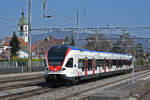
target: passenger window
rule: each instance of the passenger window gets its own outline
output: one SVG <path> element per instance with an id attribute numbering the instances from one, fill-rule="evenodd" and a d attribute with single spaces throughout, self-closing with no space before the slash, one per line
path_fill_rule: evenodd
<path id="1" fill-rule="evenodd" d="M 100 67 L 104 67 L 104 60 L 102 59 L 99 60 Z"/>
<path id="2" fill-rule="evenodd" d="M 89 69 L 92 68 L 92 59 L 88 59 L 88 66 L 87 66 Z"/>
<path id="3" fill-rule="evenodd" d="M 116 66 L 117 64 L 117 60 L 113 60 L 113 66 Z"/>
<path id="4" fill-rule="evenodd" d="M 73 66 L 73 58 L 69 58 L 68 62 L 66 63 L 66 67 L 72 68 Z"/>
<path id="5" fill-rule="evenodd" d="M 78 62 L 78 68 L 83 68 L 84 66 L 84 60 L 83 59 L 79 59 Z"/>

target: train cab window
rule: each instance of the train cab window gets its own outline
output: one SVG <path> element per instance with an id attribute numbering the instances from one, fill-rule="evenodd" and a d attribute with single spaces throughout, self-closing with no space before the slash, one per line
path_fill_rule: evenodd
<path id="1" fill-rule="evenodd" d="M 66 67 L 72 68 L 73 66 L 73 58 L 69 58 L 68 62 L 66 63 Z"/>

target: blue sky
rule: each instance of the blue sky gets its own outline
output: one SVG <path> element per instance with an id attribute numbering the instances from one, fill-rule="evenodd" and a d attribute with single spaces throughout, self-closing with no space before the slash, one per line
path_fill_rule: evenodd
<path id="1" fill-rule="evenodd" d="M 150 26 L 150 14 L 149 12 L 150 8 L 149 3 L 150 5 L 150 0 L 47 0 L 47 15 L 53 16 L 49 19 L 43 19 L 42 17 L 43 13 L 42 12 L 43 0 L 32 0 L 32 26 L 33 28 L 54 27 L 75 27 L 76 25 L 76 15 L 77 9 L 79 12 L 79 26 L 82 27 L 103 27 L 107 25 L 107 23 L 110 27 L 117 26 Z M 0 36 L 3 37 L 7 35 L 12 35 L 12 32 L 18 30 L 17 24 L 20 16 L 21 11 L 24 10 L 25 12 L 26 18 L 27 16 L 27 0 L 0 0 Z M 150 36 L 147 31 L 147 35 L 145 32 L 143 36 Z"/>

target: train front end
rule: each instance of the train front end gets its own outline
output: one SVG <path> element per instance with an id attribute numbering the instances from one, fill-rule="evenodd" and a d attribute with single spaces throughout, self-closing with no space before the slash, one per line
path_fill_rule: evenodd
<path id="1" fill-rule="evenodd" d="M 70 72 L 72 69 L 72 68 L 66 67 L 66 64 L 69 63 L 71 67 L 73 64 L 73 57 L 71 60 L 70 57 L 71 55 L 70 54 L 71 48 L 70 48 L 66 46 L 54 46 L 52 47 L 48 50 L 45 58 L 46 58 L 45 76 L 45 80 L 48 82 L 57 81 L 61 81 L 68 80 L 69 78 L 68 76 L 74 75 Z"/>

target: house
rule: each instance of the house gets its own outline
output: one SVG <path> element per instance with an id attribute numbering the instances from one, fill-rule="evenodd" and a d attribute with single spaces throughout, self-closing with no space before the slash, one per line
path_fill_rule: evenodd
<path id="1" fill-rule="evenodd" d="M 27 51 L 28 49 L 28 42 L 26 42 L 21 38 L 18 39 L 20 43 L 21 50 Z M 11 41 L 11 37 L 6 37 L 2 42 L 0 45 L 1 46 L 9 46 L 9 42 Z"/>
<path id="2" fill-rule="evenodd" d="M 12 47 L 9 47 L 9 42 L 11 41 L 11 37 L 6 37 L 2 42 L 0 45 L 0 54 L 1 56 L 0 57 L 6 57 L 10 56 L 10 48 Z M 27 53 L 28 49 L 28 43 L 27 42 L 23 42 L 25 41 L 21 38 L 18 39 L 20 43 L 20 48 L 21 46 L 20 50 L 22 51 L 26 51 Z"/>
<path id="3" fill-rule="evenodd" d="M 8 58 L 10 55 L 10 48 L 12 47 L 6 46 L 0 46 L 0 58 Z"/>
<path id="4" fill-rule="evenodd" d="M 48 36 L 44 39 L 46 40 L 40 40 L 33 44 L 32 47 L 32 52 L 35 52 L 36 53 L 36 57 L 44 57 L 45 54 L 50 47 L 54 45 L 61 45 L 65 42 L 64 41 L 63 39 L 55 39 L 55 38 L 51 36 Z"/>
<path id="5" fill-rule="evenodd" d="M 19 50 L 18 53 L 18 57 L 21 58 L 28 58 L 28 53 L 27 53 L 23 51 Z"/>
<path id="6" fill-rule="evenodd" d="M 28 44 L 29 46 L 28 41 L 28 24 L 27 17 L 26 19 L 23 10 L 21 13 L 21 17 L 19 18 L 18 27 L 18 32 L 17 33 L 18 35 L 17 36 L 19 37 L 18 41 L 19 39 L 21 49 L 20 50 L 18 53 L 19 53 L 19 56 L 23 57 L 21 56 L 26 55 L 27 57 L 27 53 L 25 52 L 28 52 Z M 11 54 L 9 54 L 10 50 L 10 49 L 8 49 L 9 48 L 10 48 L 9 45 L 10 40 L 11 42 L 11 37 L 6 37 L 2 42 L 0 45 L 0 55 L 4 55 L 7 56 Z M 7 48 L 6 50 L 5 48 L 7 47 Z"/>

